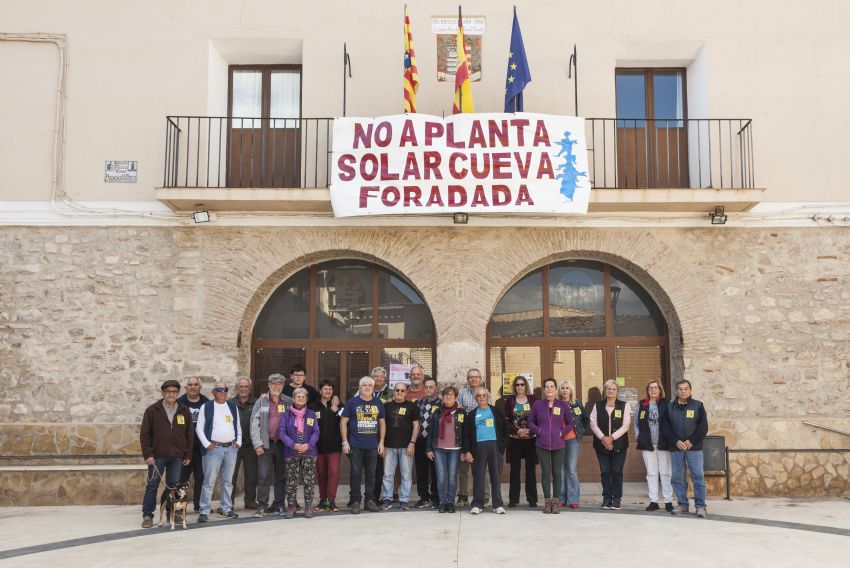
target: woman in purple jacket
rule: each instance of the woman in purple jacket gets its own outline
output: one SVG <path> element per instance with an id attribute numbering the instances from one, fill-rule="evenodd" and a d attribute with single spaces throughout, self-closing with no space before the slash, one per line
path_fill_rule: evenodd
<path id="1" fill-rule="evenodd" d="M 313 516 L 313 489 L 316 483 L 317 444 L 320 432 L 315 412 L 307 408 L 308 392 L 303 388 L 296 388 L 293 393 L 293 404 L 280 420 L 279 436 L 284 445 L 284 458 L 285 462 L 287 503 L 295 504 L 296 500 L 298 475 L 300 471 L 303 480 L 305 504 L 304 515 L 307 519 Z M 290 505 L 285 516 L 290 519 L 295 517 L 295 507 Z"/>
<path id="2" fill-rule="evenodd" d="M 560 512 L 558 504 L 558 496 L 561 491 L 561 472 L 564 461 L 565 442 L 564 437 L 573 430 L 572 415 L 569 404 L 557 399 L 557 382 L 550 377 L 543 382 L 543 399 L 534 403 L 528 422 L 529 428 L 536 436 L 536 449 L 541 468 L 541 478 L 545 500 L 544 513 L 556 514 Z"/>

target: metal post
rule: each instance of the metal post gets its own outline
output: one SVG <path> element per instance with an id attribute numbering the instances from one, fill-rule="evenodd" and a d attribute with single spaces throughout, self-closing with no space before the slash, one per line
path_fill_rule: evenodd
<path id="1" fill-rule="evenodd" d="M 347 116 L 346 115 L 347 95 L 347 78 L 352 77 L 351 72 L 351 64 L 349 55 L 347 51 L 347 44 L 344 42 L 343 74 L 343 117 Z"/>
<path id="2" fill-rule="evenodd" d="M 729 456 L 730 454 L 728 445 L 725 448 L 725 466 L 726 488 L 726 500 L 731 500 L 730 493 L 730 461 Z"/>
<path id="3" fill-rule="evenodd" d="M 574 78 L 574 99 L 575 117 L 579 116 L 578 111 L 578 84 L 577 61 L 577 48 L 575 43 L 573 51 L 570 57 L 568 78 Z"/>

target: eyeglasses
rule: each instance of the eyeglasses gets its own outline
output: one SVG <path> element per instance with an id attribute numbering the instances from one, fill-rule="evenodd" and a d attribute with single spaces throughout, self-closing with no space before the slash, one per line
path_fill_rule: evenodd
<path id="1" fill-rule="evenodd" d="M 227 387 L 216 387 L 212 389 L 213 391 L 214 392 L 225 393 L 229 391 L 229 388 Z"/>
<path id="2" fill-rule="evenodd" d="M 477 394 L 476 393 L 475 398 L 488 398 L 488 396 L 489 395 L 481 393 L 483 394 Z"/>
<path id="3" fill-rule="evenodd" d="M 523 383 L 515 383 L 515 386 L 518 387 L 526 387 L 527 385 Z"/>
<path id="4" fill-rule="evenodd" d="M 177 390 L 167 390 L 166 389 L 165 394 L 176 395 L 180 392 Z"/>
<path id="5" fill-rule="evenodd" d="M 406 391 L 406 389 L 394 389 L 394 392 L 399 393 L 405 393 Z"/>

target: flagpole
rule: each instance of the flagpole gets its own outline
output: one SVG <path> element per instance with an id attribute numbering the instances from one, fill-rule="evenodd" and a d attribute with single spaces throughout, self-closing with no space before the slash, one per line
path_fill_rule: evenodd
<path id="1" fill-rule="evenodd" d="M 347 116 L 346 115 L 347 91 L 347 78 L 351 77 L 351 66 L 350 59 L 349 55 L 347 51 L 347 45 L 344 41 L 343 73 L 343 117 Z M 348 73 L 346 75 L 346 69 Z"/>
<path id="2" fill-rule="evenodd" d="M 578 111 L 578 87 L 577 58 L 577 51 L 576 44 L 574 44 L 573 52 L 570 58 L 569 64 L 570 70 L 568 77 L 573 77 L 573 70 L 575 75 L 574 80 L 574 93 L 575 115 L 577 117 L 579 116 Z"/>
<path id="3" fill-rule="evenodd" d="M 459 102 L 459 112 L 463 114 L 463 90 L 462 85 L 458 92 Z M 458 8 L 459 17 L 458 22 L 459 27 L 462 29 L 462 18 L 461 5 L 459 5 Z M 465 45 L 461 45 L 460 48 L 465 50 Z M 465 42 L 465 35 L 463 39 Z M 456 76 L 457 74 L 457 67 L 456 69 Z M 459 53 L 457 57 L 460 57 Z"/>

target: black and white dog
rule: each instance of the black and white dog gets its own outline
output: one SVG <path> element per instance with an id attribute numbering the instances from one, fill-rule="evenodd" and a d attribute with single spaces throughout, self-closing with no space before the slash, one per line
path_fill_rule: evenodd
<path id="1" fill-rule="evenodd" d="M 180 516 L 182 523 L 182 528 L 187 529 L 186 521 L 188 502 L 188 482 L 179 482 L 174 489 L 167 489 L 163 493 L 160 500 L 160 508 L 159 527 L 163 526 L 163 514 L 166 513 L 166 522 L 171 522 L 171 530 L 175 529 L 176 516 Z"/>

